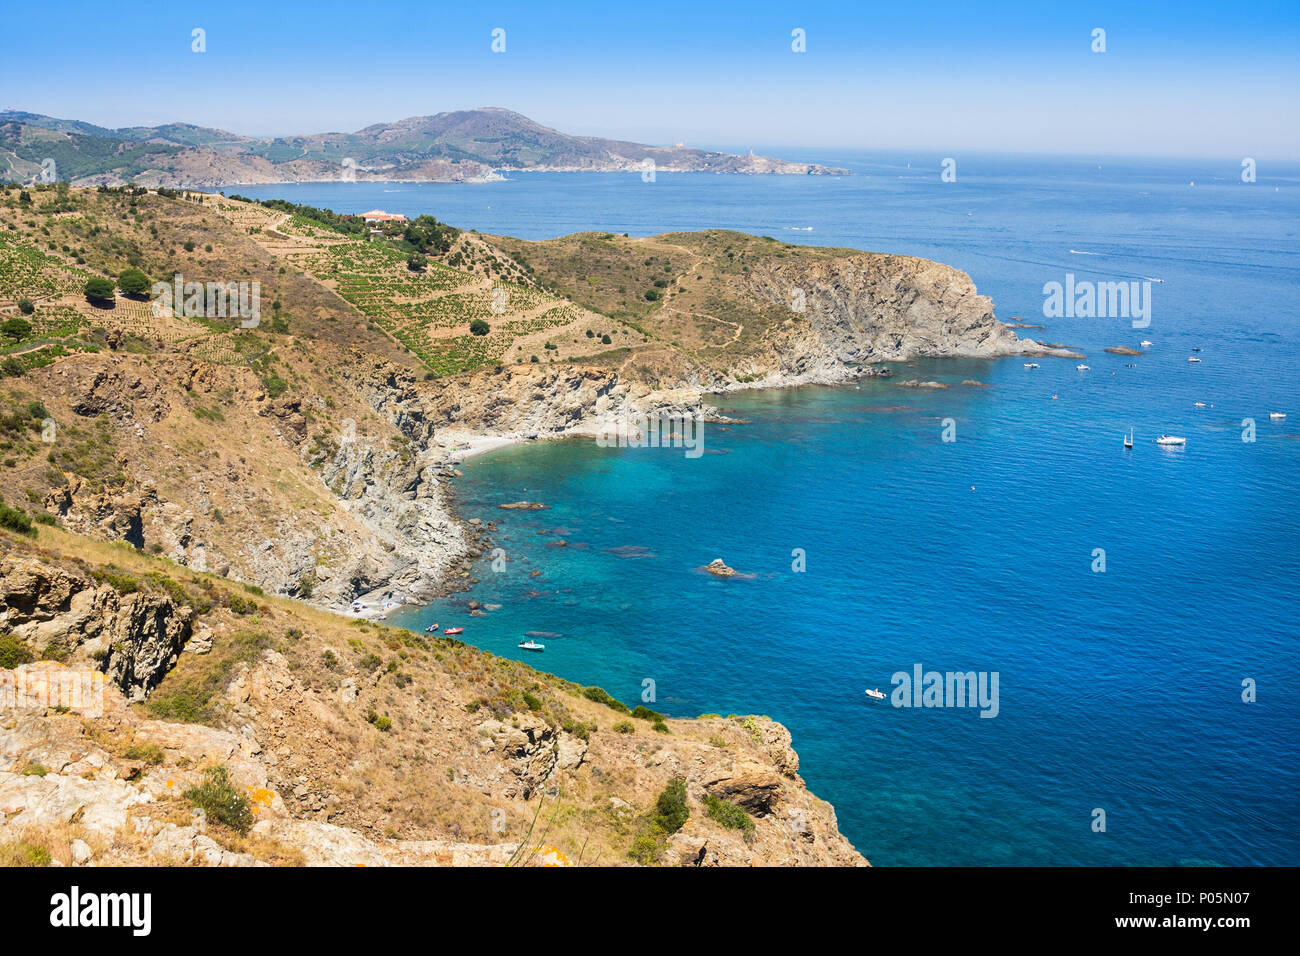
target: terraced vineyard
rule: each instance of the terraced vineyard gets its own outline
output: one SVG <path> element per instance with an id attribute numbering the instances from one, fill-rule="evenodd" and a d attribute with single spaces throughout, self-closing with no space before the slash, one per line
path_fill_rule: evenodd
<path id="1" fill-rule="evenodd" d="M 455 375 L 499 362 L 519 338 L 574 322 L 579 318 L 578 310 L 542 292 L 519 283 L 482 277 L 431 261 L 419 272 L 408 269 L 406 252 L 380 241 L 359 241 L 346 238 L 295 251 L 276 246 L 297 265 L 331 287 L 413 353 L 436 375 Z M 472 335 L 469 325 L 477 319 L 487 322 L 491 329 L 487 335 Z M 340 234 L 319 230 L 323 239 L 338 240 Z M 307 235 L 310 230 L 295 227 L 279 231 Z"/>
<path id="2" fill-rule="evenodd" d="M 29 245 L 19 245 L 0 236 L 0 305 L 14 304 L 21 298 L 36 300 L 49 296 L 69 294 L 80 291 L 91 274 L 69 266 Z"/>

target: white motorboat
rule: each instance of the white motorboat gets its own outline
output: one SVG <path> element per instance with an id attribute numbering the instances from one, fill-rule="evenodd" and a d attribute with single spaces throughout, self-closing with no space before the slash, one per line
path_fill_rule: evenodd
<path id="1" fill-rule="evenodd" d="M 1024 363 L 1024 368 L 1031 369 L 1038 368 L 1040 364 L 1031 362 L 1029 363 Z"/>
<path id="2" fill-rule="evenodd" d="M 1200 363 L 1201 359 L 1197 357 L 1193 356 L 1188 356 L 1188 363 Z"/>
<path id="3" fill-rule="evenodd" d="M 1165 446 L 1184 446 L 1187 440 L 1183 437 L 1171 436 L 1163 434 L 1156 439 L 1156 443 Z"/>
<path id="4" fill-rule="evenodd" d="M 1144 340 L 1139 344 L 1143 347 L 1149 347 L 1154 344 L 1149 340 Z"/>
<path id="5" fill-rule="evenodd" d="M 1271 420 L 1286 420 L 1286 413 L 1276 412 L 1271 412 L 1269 416 Z"/>
<path id="6" fill-rule="evenodd" d="M 885 699 L 886 695 L 877 689 L 867 689 L 865 692 L 866 696 L 874 700 L 878 700 Z"/>
<path id="7" fill-rule="evenodd" d="M 544 651 L 546 645 L 530 640 L 518 643 L 518 647 L 521 649 L 533 651 Z"/>
<path id="8" fill-rule="evenodd" d="M 1077 370 L 1081 371 L 1090 370 L 1090 366 L 1084 364 L 1080 364 L 1076 366 Z"/>

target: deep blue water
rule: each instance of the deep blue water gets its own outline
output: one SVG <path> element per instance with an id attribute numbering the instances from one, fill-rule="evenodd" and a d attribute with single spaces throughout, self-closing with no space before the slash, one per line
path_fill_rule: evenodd
<path id="1" fill-rule="evenodd" d="M 1258 183 L 1240 184 L 1238 163 L 959 156 L 957 182 L 939 182 L 939 156 L 802 155 L 859 170 L 853 178 L 672 176 L 533 174 L 480 186 L 335 184 L 229 189 L 353 211 L 379 207 L 533 239 L 589 228 L 636 234 L 724 226 L 795 241 L 922 255 L 966 269 L 1003 317 L 1049 325 L 1025 334 L 1082 348 L 1090 372 L 1068 360 L 918 361 L 897 376 L 953 382 L 952 389 L 927 393 L 888 381 L 719 396 L 718 404 L 750 425 L 705 427 L 703 457 L 665 449 L 605 449 L 577 440 L 506 449 L 467 463 L 456 490 L 465 516 L 498 521 L 508 570 L 494 574 L 485 558 L 474 591 L 402 619 L 464 625 L 469 642 L 511 657 L 526 630 L 557 633 L 529 663 L 639 703 L 644 678 L 656 681 L 657 709 L 673 714 L 766 713 L 791 728 L 809 787 L 836 806 L 842 830 L 874 864 L 1300 864 L 1300 709 L 1296 609 L 1300 604 L 1300 349 L 1295 301 L 1300 288 L 1300 168 L 1261 165 Z M 1151 326 L 1134 330 L 1127 319 L 1042 319 L 1043 285 L 1070 272 L 1080 279 L 1153 278 Z M 926 670 L 999 672 L 999 715 L 982 720 L 974 708 L 901 709 L 863 696 L 919 662 Z M 751 577 L 720 581 L 695 570 L 717 556 Z M 525 497 L 547 503 L 546 512 L 502 512 L 496 504 Z M 1139 359 L 1102 352 L 1146 338 L 1155 345 Z M 1161 450 L 1152 440 L 1162 431 L 1187 437 L 1184 450 Z M 467 599 L 504 605 L 484 617 L 468 616 Z M 1241 701 L 1244 678 L 1257 681 L 1257 703 Z M 1106 810 L 1106 833 L 1091 831 L 1093 808 Z M 1242 442 L 1243 418 L 1256 421 L 1257 441 Z M 791 570 L 794 548 L 806 551 L 806 572 Z M 951 418 L 957 441 L 941 442 L 942 420 Z M 1093 572 L 1095 548 L 1105 549 L 1106 572 Z M 1137 447 L 1124 452 L 1120 436 L 1132 427 Z"/>

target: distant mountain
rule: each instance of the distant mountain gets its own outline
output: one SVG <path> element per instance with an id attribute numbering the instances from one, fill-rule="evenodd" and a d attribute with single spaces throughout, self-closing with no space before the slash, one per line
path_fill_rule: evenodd
<path id="1" fill-rule="evenodd" d="M 130 181 L 149 186 L 204 187 L 245 184 L 342 180 L 481 181 L 499 178 L 497 170 L 708 172 L 738 174 L 835 175 L 847 170 L 753 155 L 737 155 L 678 146 L 660 147 L 594 137 L 572 136 L 539 124 L 518 113 L 497 107 L 444 113 L 373 125 L 352 133 L 329 133 L 268 139 L 250 137 L 184 123 L 114 129 L 14 110 L 0 112 L 0 178 L 37 182 L 48 169 L 59 179 L 83 185 L 115 185 Z"/>

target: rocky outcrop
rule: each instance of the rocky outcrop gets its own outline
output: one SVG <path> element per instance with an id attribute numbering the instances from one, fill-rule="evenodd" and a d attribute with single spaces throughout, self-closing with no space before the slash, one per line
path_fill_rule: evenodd
<path id="1" fill-rule="evenodd" d="M 157 504 L 157 495 L 153 489 L 121 490 L 116 492 L 92 490 L 85 479 L 75 474 L 68 476 L 67 484 L 47 494 L 44 503 L 45 510 L 59 518 L 63 526 L 76 532 L 109 540 L 123 540 L 137 547 L 144 547 L 144 517 L 146 509 Z"/>
<path id="2" fill-rule="evenodd" d="M 190 607 L 176 604 L 170 594 L 143 590 L 124 594 L 108 583 L 98 584 L 91 578 L 42 562 L 13 556 L 0 559 L 0 627 L 26 642 L 35 654 L 70 660 L 93 661 L 131 700 L 143 699 L 175 663 L 192 632 L 194 613 Z"/>
<path id="3" fill-rule="evenodd" d="M 970 276 L 951 267 L 923 259 L 846 251 L 843 255 L 821 258 L 796 257 L 770 260 L 756 266 L 741 280 L 744 292 L 788 310 L 793 298 L 801 305 L 802 318 L 777 328 L 770 334 L 770 356 L 736 370 L 762 385 L 846 381 L 861 376 L 872 364 L 918 357 L 958 356 L 987 358 L 1015 355 L 1066 354 L 1018 337 L 1009 327 L 995 319 L 991 298 L 978 294 Z"/>

